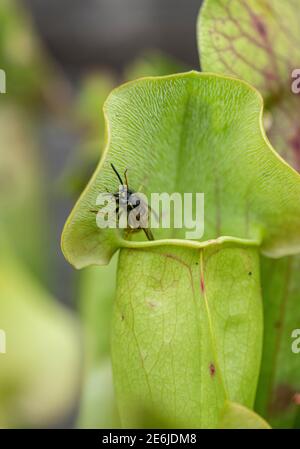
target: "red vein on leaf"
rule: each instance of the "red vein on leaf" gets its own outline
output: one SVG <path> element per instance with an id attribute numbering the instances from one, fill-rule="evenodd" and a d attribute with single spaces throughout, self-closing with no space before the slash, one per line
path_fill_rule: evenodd
<path id="1" fill-rule="evenodd" d="M 282 335 L 284 326 L 282 325 L 278 329 L 277 337 L 276 339 L 274 355 L 273 356 L 272 371 L 270 375 L 270 379 L 268 395 L 268 407 L 270 413 L 271 411 L 275 382 L 275 375 L 278 363 L 280 346 L 282 341 Z M 285 279 L 285 283 L 282 300 L 280 305 L 280 309 L 279 314 L 282 323 L 284 322 L 286 311 L 289 295 L 290 282 L 291 278 L 292 264 L 293 259 L 290 256 L 288 259 L 286 275 Z"/>

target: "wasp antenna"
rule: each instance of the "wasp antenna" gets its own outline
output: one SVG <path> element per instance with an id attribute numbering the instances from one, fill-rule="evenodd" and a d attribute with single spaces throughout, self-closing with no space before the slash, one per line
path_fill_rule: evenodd
<path id="1" fill-rule="evenodd" d="M 127 168 L 124 172 L 124 176 L 126 183 L 127 189 L 129 190 L 128 178 L 127 175 L 128 170 Z"/>
<path id="2" fill-rule="evenodd" d="M 123 181 L 120 175 L 117 170 L 111 162 L 111 166 L 113 170 L 118 178 L 121 184 L 122 185 L 123 185 Z"/>

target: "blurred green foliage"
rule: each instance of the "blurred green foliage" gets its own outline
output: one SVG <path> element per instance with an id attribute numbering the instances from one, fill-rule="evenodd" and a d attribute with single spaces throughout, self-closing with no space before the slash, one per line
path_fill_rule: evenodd
<path id="1" fill-rule="evenodd" d="M 7 93 L 0 96 L 0 319 L 0 327 L 6 334 L 7 354 L 0 354 L 0 427 L 47 427 L 67 420 L 76 403 L 80 377 L 80 334 L 77 320 L 47 292 L 44 285 L 51 269 L 48 258 L 49 248 L 47 221 L 47 206 L 44 193 L 44 174 L 39 155 L 39 143 L 37 138 L 38 114 L 45 106 L 49 85 L 60 85 L 60 79 L 42 51 L 29 19 L 24 16 L 19 4 L 11 0 L 2 0 L 0 7 L 0 66 L 7 74 Z"/>
<path id="2" fill-rule="evenodd" d="M 21 7 L 21 3 L 14 0 L 1 0 L 0 9 L 0 54 L 1 68 L 5 70 L 7 78 L 7 91 L 9 95 L 3 96 L 0 103 L 15 101 L 18 105 L 22 104 L 32 108 L 37 106 L 42 99 L 45 92 L 47 82 L 54 73 L 54 69 L 45 56 L 39 40 L 33 30 L 30 18 L 25 16 L 25 12 Z"/>
<path id="3" fill-rule="evenodd" d="M 78 325 L 75 320 L 42 286 L 32 275 L 14 254 L 14 250 L 3 242 L 5 235 L 1 228 L 0 277 L 0 328 L 5 331 L 7 343 L 6 354 L 0 354 L 0 427 L 47 427 L 51 425 L 58 425 L 74 407 L 80 375 L 80 370 L 78 352 L 80 345 Z"/>

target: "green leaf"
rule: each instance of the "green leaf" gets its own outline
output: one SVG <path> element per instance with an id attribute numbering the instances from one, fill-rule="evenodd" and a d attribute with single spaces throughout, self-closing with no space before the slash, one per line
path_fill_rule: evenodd
<path id="1" fill-rule="evenodd" d="M 117 296 L 114 308 L 112 340 L 112 352 L 116 391 L 123 427 L 149 427 L 149 413 L 159 423 L 168 423 L 170 427 L 213 428 L 218 426 L 219 418 L 227 400 L 236 401 L 248 407 L 253 406 L 261 356 L 262 318 L 258 253 L 256 249 L 241 248 L 234 244 L 219 246 L 212 245 L 201 250 L 166 246 L 151 250 L 122 250 L 119 262 Z"/>
<path id="2" fill-rule="evenodd" d="M 293 253 L 299 249 L 300 209 L 300 180 L 298 174 L 279 158 L 266 139 L 262 126 L 262 100 L 259 94 L 246 83 L 226 77 L 192 72 L 186 74 L 144 79 L 122 86 L 111 94 L 104 107 L 107 131 L 107 145 L 98 168 L 67 221 L 62 238 L 63 251 L 68 260 L 78 268 L 93 264 L 106 264 L 116 250 L 122 247 L 118 283 L 118 308 L 125 306 L 127 319 L 115 313 L 113 337 L 115 382 L 121 417 L 124 425 L 140 425 L 160 422 L 165 426 L 216 427 L 227 399 L 252 408 L 259 369 L 262 327 L 257 255 L 260 245 L 263 252 L 274 256 Z M 141 235 L 130 241 L 116 229 L 98 229 L 93 212 L 99 192 L 117 191 L 118 182 L 109 165 L 112 161 L 121 173 L 127 168 L 131 187 L 137 190 L 142 183 L 144 192 L 203 192 L 205 196 L 205 232 L 202 241 L 185 240 L 185 229 L 155 229 L 155 241 L 146 243 Z M 155 333 L 159 326 L 157 321 L 147 321 L 143 313 L 144 299 L 149 299 L 147 307 L 157 300 L 166 304 L 162 314 L 172 324 L 180 317 L 175 348 L 169 345 L 161 330 L 155 338 Z M 136 351 L 145 344 L 153 368 L 150 389 L 148 384 L 149 372 L 143 368 L 144 354 Z M 208 284 L 207 297 L 201 293 L 201 279 L 197 260 Z M 157 366 L 160 345 L 164 349 L 162 366 Z M 138 283 L 136 295 L 130 284 Z M 160 392 L 161 383 L 164 387 L 162 398 Z M 198 286 L 194 296 L 192 285 Z"/>
<path id="3" fill-rule="evenodd" d="M 244 407 L 239 404 L 228 402 L 226 405 L 219 423 L 219 428 L 224 429 L 270 429 L 270 426 L 259 416 L 252 411 Z"/>
<path id="4" fill-rule="evenodd" d="M 198 33 L 202 67 L 206 70 L 229 74 L 246 80 L 262 91 L 266 105 L 265 122 L 268 136 L 278 152 L 297 169 L 300 170 L 300 130 L 297 118 L 300 113 L 300 98 L 291 91 L 292 80 L 291 75 L 294 68 L 300 67 L 300 37 L 298 32 L 300 16 L 299 4 L 291 0 L 283 2 L 278 0 L 266 1 L 236 1 L 206 0 L 200 13 Z M 291 352 L 291 331 L 299 327 L 300 317 L 299 301 L 300 297 L 299 273 L 300 259 L 299 256 L 278 261 L 262 260 L 262 279 L 265 315 L 265 339 L 261 377 L 257 397 L 257 410 L 276 427 L 290 427 L 297 424 L 299 413 L 295 400 L 295 395 L 300 389 L 300 379 L 298 375 L 300 368 L 300 358 Z"/>
<path id="5" fill-rule="evenodd" d="M 266 140 L 261 124 L 262 100 L 258 93 L 245 83 L 229 78 L 213 75 L 191 72 L 167 77 L 147 78 L 122 86 L 111 94 L 104 107 L 107 127 L 107 145 L 99 165 L 90 182 L 67 221 L 62 238 L 62 248 L 67 259 L 78 268 L 93 264 L 106 264 L 112 255 L 119 247 L 150 246 L 161 244 L 156 242 L 132 242 L 125 240 L 118 230 L 97 228 L 95 216 L 91 211 L 95 208 L 98 194 L 107 190 L 113 192 L 118 189 L 118 183 L 110 165 L 112 161 L 121 173 L 128 167 L 131 187 L 137 190 L 142 184 L 144 193 L 157 192 L 203 192 L 205 196 L 205 232 L 202 240 L 214 239 L 222 236 L 230 236 L 248 240 L 261 245 L 264 253 L 274 256 L 295 253 L 300 249 L 299 227 L 300 223 L 300 181 L 299 176 L 278 157 Z M 179 244 L 173 240 L 185 238 L 186 229 L 160 229 L 155 232 L 156 239 L 164 239 L 164 243 Z M 190 244 L 198 246 L 196 240 Z"/>

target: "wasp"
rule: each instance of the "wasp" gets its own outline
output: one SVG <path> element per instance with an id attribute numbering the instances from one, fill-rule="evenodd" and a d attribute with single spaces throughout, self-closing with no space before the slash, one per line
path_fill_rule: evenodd
<path id="1" fill-rule="evenodd" d="M 122 213 L 126 212 L 127 216 L 127 222 L 129 226 L 127 229 L 127 233 L 133 233 L 138 231 L 143 230 L 146 236 L 149 241 L 153 241 L 154 237 L 152 231 L 147 227 L 148 217 L 151 212 L 151 207 L 139 197 L 138 193 L 131 189 L 129 185 L 127 173 L 127 168 L 124 172 L 124 181 L 117 170 L 111 162 L 111 167 L 117 177 L 120 184 L 118 192 L 114 193 L 108 193 L 113 196 L 116 202 L 116 213 L 119 221 Z M 140 223 L 138 227 L 134 226 L 131 217 L 130 212 L 131 212 L 138 207 L 139 208 L 135 218 Z M 98 213 L 98 211 L 92 210 L 93 213 Z"/>

